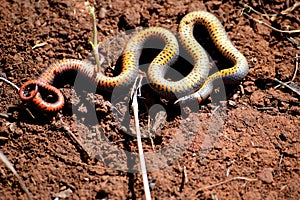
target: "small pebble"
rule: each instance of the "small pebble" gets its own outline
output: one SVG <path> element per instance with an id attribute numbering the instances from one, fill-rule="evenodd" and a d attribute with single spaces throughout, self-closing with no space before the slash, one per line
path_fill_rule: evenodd
<path id="1" fill-rule="evenodd" d="M 56 197 L 63 199 L 67 198 L 74 192 L 69 188 L 65 190 L 55 194 L 55 198 Z"/>
<path id="2" fill-rule="evenodd" d="M 239 98 L 239 93 L 238 95 L 237 93 L 233 95 L 232 99 L 235 100 Z"/>
<path id="3" fill-rule="evenodd" d="M 264 182 L 268 183 L 272 183 L 273 181 L 273 174 L 272 176 L 273 169 L 271 168 L 264 168 L 258 175 L 259 179 L 263 181 Z"/>
<path id="4" fill-rule="evenodd" d="M 107 10 L 106 9 L 102 7 L 100 10 L 99 15 L 99 19 L 102 19 L 106 17 Z"/>
<path id="5" fill-rule="evenodd" d="M 230 106 L 236 106 L 236 102 L 231 100 L 229 100 L 228 103 Z"/>
<path id="6" fill-rule="evenodd" d="M 43 59 L 39 56 L 37 58 L 36 56 L 36 60 L 40 63 L 43 62 Z"/>

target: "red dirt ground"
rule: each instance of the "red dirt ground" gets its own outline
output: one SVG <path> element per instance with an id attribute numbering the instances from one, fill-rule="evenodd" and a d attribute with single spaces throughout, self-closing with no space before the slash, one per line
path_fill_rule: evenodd
<path id="1" fill-rule="evenodd" d="M 138 27 L 158 26 L 176 31 L 180 19 L 189 12 L 195 10 L 205 10 L 214 14 L 220 19 L 234 44 L 246 57 L 250 65 L 250 72 L 240 85 L 227 88 L 228 96 L 226 114 L 213 119 L 212 111 L 217 109 L 209 99 L 203 103 L 199 111 L 192 111 L 185 121 L 175 113 L 165 123 L 164 128 L 153 137 L 153 147 L 157 150 L 166 145 L 177 135 L 195 133 L 194 140 L 175 161 L 159 170 L 148 172 L 151 194 L 154 199 L 300 199 L 300 115 L 299 96 L 288 89 L 276 86 L 275 78 L 285 82 L 291 80 L 295 66 L 295 56 L 300 54 L 299 47 L 291 42 L 290 37 L 300 43 L 299 33 L 280 33 L 254 21 L 253 18 L 261 20 L 280 30 L 293 30 L 300 29 L 300 7 L 272 18 L 245 9 L 244 3 L 265 14 L 281 13 L 295 4 L 293 0 L 259 1 L 252 0 L 238 1 L 151 1 L 145 2 L 112 0 L 94 3 L 98 22 L 98 40 L 102 41 L 109 37 L 130 29 Z M 0 140 L 1 150 L 12 163 L 35 199 L 52 199 L 59 196 L 68 189 L 73 190 L 68 199 L 144 199 L 144 194 L 141 174 L 131 173 L 110 167 L 108 159 L 104 162 L 98 161 L 95 147 L 105 146 L 104 140 L 92 140 L 102 136 L 98 133 L 82 135 L 86 127 L 83 119 L 75 126 L 75 116 L 71 114 L 70 103 L 77 105 L 81 98 L 71 98 L 72 88 L 68 83 L 62 88 L 68 103 L 62 112 L 53 116 L 44 115 L 29 107 L 36 119 L 31 118 L 21 102 L 16 91 L 4 82 L 0 82 L 1 113 L 13 113 L 9 118 L 0 117 Z M 49 64 L 64 58 L 85 59 L 91 50 L 89 43 L 92 39 L 92 25 L 87 5 L 84 1 L 75 0 L 62 1 L 58 0 L 38 1 L 2 0 L 0 6 L 0 72 L 11 81 L 19 86 L 27 80 L 37 78 Z M 110 110 L 111 106 L 101 94 L 88 97 L 96 102 L 100 126 L 109 140 L 122 149 L 137 152 L 136 140 L 124 135 L 124 130 L 115 120 Z M 26 197 L 16 178 L 5 166 L 0 166 L 0 199 L 25 199 Z M 69 127 L 88 150 L 91 156 L 87 157 L 77 143 L 69 137 L 65 127 Z M 204 144 L 208 126 L 216 126 L 216 130 L 209 129 L 210 133 L 221 131 L 216 140 Z M 143 141 L 145 152 L 153 152 L 150 138 L 144 138 Z M 38 48 L 31 48 L 42 42 L 48 43 Z M 294 82 L 300 85 L 299 71 Z M 140 116 L 143 124 L 147 124 L 147 117 Z M 217 128 L 224 122 L 222 131 Z M 244 177 L 248 179 L 231 179 L 236 177 Z M 248 13 L 251 17 L 244 15 L 242 11 Z M 114 53 L 117 49 L 109 49 Z M 156 95 L 148 95 L 150 99 Z M 221 185 L 213 185 L 224 181 Z M 118 108 L 122 111 L 122 104 Z M 202 188 L 211 185 L 211 188 Z M 79 111 L 84 113 L 84 108 Z"/>

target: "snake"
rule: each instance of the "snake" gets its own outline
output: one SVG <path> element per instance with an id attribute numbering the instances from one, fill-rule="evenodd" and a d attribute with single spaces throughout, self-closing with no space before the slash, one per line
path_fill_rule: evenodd
<path id="1" fill-rule="evenodd" d="M 125 87 L 132 86 L 139 72 L 139 61 L 144 45 L 150 38 L 159 39 L 164 43 L 164 47 L 149 65 L 147 75 L 151 87 L 160 95 L 167 98 L 177 98 L 176 103 L 183 103 L 192 100 L 197 100 L 199 104 L 213 92 L 213 82 L 217 79 L 222 79 L 225 84 L 235 83 L 242 80 L 247 74 L 249 70 L 248 64 L 245 57 L 231 42 L 222 24 L 216 16 L 206 11 L 194 11 L 184 16 L 179 24 L 178 33 L 178 37 L 183 47 L 192 58 L 194 65 L 192 69 L 186 76 L 179 80 L 174 81 L 164 78 L 170 66 L 177 60 L 179 53 L 179 45 L 176 36 L 170 31 L 164 28 L 158 27 L 150 27 L 142 30 L 132 36 L 126 45 L 122 54 L 122 67 L 121 71 L 117 76 L 109 77 L 100 72 L 95 72 L 95 67 L 90 63 L 75 59 L 65 59 L 52 63 L 36 80 L 29 80 L 20 87 L 19 94 L 21 100 L 25 102 L 29 102 L 35 105 L 39 109 L 48 112 L 56 112 L 62 109 L 64 105 L 64 99 L 63 95 L 59 89 L 52 85 L 57 76 L 69 71 L 73 71 L 82 73 L 98 85 L 100 89 L 111 91 L 117 87 Z M 210 67 L 209 62 L 209 58 L 205 50 L 197 41 L 194 36 L 193 30 L 196 23 L 205 27 L 212 41 L 220 53 L 233 63 L 232 67 L 221 70 L 209 75 Z M 52 101 L 48 101 L 43 94 L 50 94 L 54 97 Z"/>

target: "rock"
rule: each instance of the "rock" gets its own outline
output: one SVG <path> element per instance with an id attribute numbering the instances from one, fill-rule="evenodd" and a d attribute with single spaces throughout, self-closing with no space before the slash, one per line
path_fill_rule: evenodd
<path id="1" fill-rule="evenodd" d="M 268 183 L 272 183 L 273 182 L 273 178 L 272 171 L 273 173 L 273 168 L 264 168 L 258 175 L 259 179 L 263 181 L 264 182 Z"/>
<path id="2" fill-rule="evenodd" d="M 100 10 L 99 15 L 99 19 L 104 19 L 106 16 L 107 10 L 106 9 L 102 7 Z"/>

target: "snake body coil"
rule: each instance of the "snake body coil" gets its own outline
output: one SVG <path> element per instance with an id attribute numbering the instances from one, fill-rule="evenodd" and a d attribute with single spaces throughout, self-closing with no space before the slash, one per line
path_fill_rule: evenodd
<path id="1" fill-rule="evenodd" d="M 85 62 L 73 59 L 66 59 L 55 63 L 49 66 L 43 74 L 36 80 L 29 80 L 22 85 L 19 92 L 20 98 L 24 101 L 28 101 L 32 103 L 42 110 L 50 112 L 54 112 L 62 109 L 64 102 L 63 96 L 59 90 L 51 85 L 57 75 L 67 71 L 79 71 L 98 84 L 100 88 L 111 91 L 118 86 L 128 86 L 133 83 L 138 74 L 139 66 L 139 60 L 144 43 L 150 38 L 158 38 L 163 41 L 165 45 L 161 52 L 157 55 L 151 63 L 148 70 L 148 76 L 151 86 L 160 94 L 166 97 L 175 96 L 180 98 L 175 102 L 183 102 L 193 99 L 197 99 L 199 103 L 208 97 L 212 91 L 213 87 L 213 81 L 221 77 L 225 83 L 231 83 L 239 81 L 247 75 L 248 71 L 248 64 L 245 57 L 235 48 L 229 39 L 220 21 L 213 15 L 207 12 L 201 11 L 198 11 L 187 14 L 181 21 L 179 27 L 179 38 L 184 47 L 192 57 L 194 62 L 194 66 L 190 73 L 185 77 L 177 81 L 170 81 L 164 78 L 168 67 L 177 59 L 179 52 L 179 48 L 177 40 L 173 33 L 163 28 L 153 27 L 143 30 L 132 37 L 127 44 L 122 55 L 122 71 L 118 76 L 112 77 L 108 77 L 101 73 L 94 73 L 94 66 Z M 234 63 L 233 67 L 219 71 L 209 76 L 209 60 L 205 51 L 193 36 L 193 28 L 195 24 L 202 24 L 207 30 L 212 40 L 222 55 Z M 53 94 L 58 99 L 54 102 L 46 102 L 40 93 L 41 89 Z M 24 95 L 26 90 L 31 89 L 29 96 Z"/>

